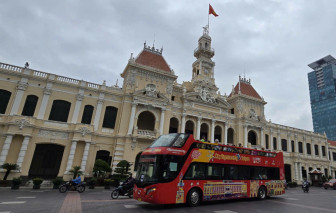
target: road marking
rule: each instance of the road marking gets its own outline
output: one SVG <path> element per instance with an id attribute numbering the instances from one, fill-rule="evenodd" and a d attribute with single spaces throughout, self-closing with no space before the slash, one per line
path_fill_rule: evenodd
<path id="1" fill-rule="evenodd" d="M 300 199 L 294 198 L 284 198 L 287 200 L 292 200 L 295 201 Z"/>
<path id="2" fill-rule="evenodd" d="M 116 199 L 112 200 L 113 199 L 109 200 L 81 200 L 82 203 L 98 202 L 122 202 L 126 201 L 131 202 L 137 202 L 136 200 L 128 199 Z"/>
<path id="3" fill-rule="evenodd" d="M 126 209 L 127 208 L 138 208 L 138 205 L 124 205 Z"/>
<path id="4" fill-rule="evenodd" d="M 29 191 L 31 192 L 35 192 L 40 193 L 45 191 Z"/>
<path id="5" fill-rule="evenodd" d="M 15 198 L 22 199 L 28 199 L 37 198 L 35 197 L 17 197 Z"/>
<path id="6" fill-rule="evenodd" d="M 15 201 L 11 202 L 1 202 L 0 204 L 22 204 L 26 202 L 27 201 Z"/>
<path id="7" fill-rule="evenodd" d="M 336 210 L 329 209 L 317 207 L 304 205 L 296 204 L 292 203 L 288 203 L 279 201 L 269 200 L 269 202 L 284 204 L 289 205 L 300 207 L 304 208 L 313 209 L 319 210 L 322 211 L 332 212 L 336 213 Z"/>
<path id="8" fill-rule="evenodd" d="M 1 213 L 10 213 L 10 211 L 5 211 L 7 212 L 0 212 Z"/>
<path id="9" fill-rule="evenodd" d="M 223 210 L 221 211 L 213 211 L 216 213 L 238 213 L 233 211 L 227 210 Z"/>

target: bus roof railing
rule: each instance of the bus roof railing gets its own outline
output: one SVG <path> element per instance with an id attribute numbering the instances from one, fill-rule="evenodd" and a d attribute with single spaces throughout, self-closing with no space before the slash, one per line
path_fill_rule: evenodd
<path id="1" fill-rule="evenodd" d="M 195 142 L 202 145 L 203 146 L 197 148 L 213 150 L 218 151 L 224 151 L 238 153 L 243 154 L 256 155 L 261 156 L 274 157 L 279 153 L 278 151 L 276 152 L 265 150 L 254 149 L 252 148 L 241 147 L 233 145 L 226 145 L 217 143 L 205 142 L 197 140 Z M 224 147 L 226 147 L 225 151 L 224 148 Z"/>

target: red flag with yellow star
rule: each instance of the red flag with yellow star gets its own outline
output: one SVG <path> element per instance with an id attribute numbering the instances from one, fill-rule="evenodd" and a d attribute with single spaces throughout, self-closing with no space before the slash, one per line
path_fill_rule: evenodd
<path id="1" fill-rule="evenodd" d="M 216 13 L 210 4 L 209 5 L 209 14 L 211 14 L 215 16 L 216 17 L 219 15 L 217 14 Z"/>

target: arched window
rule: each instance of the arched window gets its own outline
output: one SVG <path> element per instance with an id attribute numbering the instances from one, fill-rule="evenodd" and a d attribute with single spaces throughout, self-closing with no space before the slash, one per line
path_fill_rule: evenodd
<path id="1" fill-rule="evenodd" d="M 91 124 L 92 117 L 94 108 L 92 105 L 85 105 L 82 117 L 81 123 L 84 124 Z"/>
<path id="2" fill-rule="evenodd" d="M 7 106 L 9 102 L 11 94 L 11 92 L 8 92 L 10 91 L 0 89 L 0 114 L 5 114 Z"/>
<path id="3" fill-rule="evenodd" d="M 185 129 L 185 133 L 190 134 L 194 134 L 194 125 L 193 121 L 189 120 L 186 122 Z"/>
<path id="4" fill-rule="evenodd" d="M 293 140 L 291 142 L 292 152 L 295 152 L 295 144 Z"/>
<path id="5" fill-rule="evenodd" d="M 306 144 L 307 154 L 311 155 L 311 145 L 312 144 L 308 143 Z"/>
<path id="6" fill-rule="evenodd" d="M 170 119 L 169 133 L 176 133 L 178 132 L 178 128 L 179 124 L 178 119 L 173 117 L 173 118 Z"/>
<path id="7" fill-rule="evenodd" d="M 315 151 L 315 155 L 318 156 L 319 154 L 318 145 L 315 144 L 314 147 Z"/>
<path id="8" fill-rule="evenodd" d="M 230 144 L 234 144 L 234 130 L 231 128 L 229 128 L 227 134 L 227 142 Z"/>
<path id="9" fill-rule="evenodd" d="M 222 140 L 222 128 L 220 126 L 216 126 L 215 128 L 215 132 L 213 133 L 215 133 L 214 137 L 215 141 L 217 138 L 220 143 Z"/>
<path id="10" fill-rule="evenodd" d="M 248 142 L 252 144 L 250 145 L 257 145 L 257 138 L 256 133 L 252 130 L 248 132 Z"/>
<path id="11" fill-rule="evenodd" d="M 285 139 L 281 139 L 282 151 L 287 151 L 287 140 Z"/>
<path id="12" fill-rule="evenodd" d="M 303 146 L 302 142 L 298 142 L 298 145 L 299 153 L 303 153 Z"/>
<path id="13" fill-rule="evenodd" d="M 103 126 L 101 127 L 108 128 L 114 129 L 117 115 L 118 109 L 114 107 L 110 106 L 107 106 L 105 112 L 103 123 Z"/>
<path id="14" fill-rule="evenodd" d="M 270 135 L 266 134 L 265 135 L 266 149 L 269 149 L 269 136 Z"/>
<path id="15" fill-rule="evenodd" d="M 28 95 L 26 99 L 24 107 L 22 113 L 22 115 L 27 116 L 33 116 L 35 111 L 38 99 L 38 97 L 34 95 Z"/>
<path id="16" fill-rule="evenodd" d="M 110 152 L 105 150 L 99 150 L 98 152 L 97 150 L 96 159 L 96 160 L 99 159 L 103 160 L 109 164 L 110 166 L 111 161 Z"/>
<path id="17" fill-rule="evenodd" d="M 71 103 L 63 100 L 54 100 L 53 103 L 49 117 L 49 120 L 64 122 L 67 122 L 68 117 L 71 105 Z"/>
<path id="18" fill-rule="evenodd" d="M 277 141 L 276 137 L 273 137 L 273 149 L 276 150 L 277 150 Z"/>
<path id="19" fill-rule="evenodd" d="M 209 140 L 208 135 L 209 131 L 209 127 L 208 124 L 204 123 L 202 123 L 200 129 L 200 139 L 205 139 L 203 140 L 207 141 Z"/>
<path id="20" fill-rule="evenodd" d="M 145 130 L 154 131 L 155 125 L 155 117 L 152 112 L 148 111 L 145 111 L 139 114 L 138 119 L 137 126 L 139 130 Z"/>

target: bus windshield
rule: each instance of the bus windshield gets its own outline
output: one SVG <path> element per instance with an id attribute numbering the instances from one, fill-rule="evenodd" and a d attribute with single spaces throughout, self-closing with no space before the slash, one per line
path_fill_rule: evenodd
<path id="1" fill-rule="evenodd" d="M 177 147 L 179 148 L 183 146 L 189 136 L 189 134 L 184 134 L 174 133 L 172 134 L 162 135 L 152 143 L 151 148 L 156 147 Z"/>
<path id="2" fill-rule="evenodd" d="M 179 172 L 182 167 L 182 160 L 183 156 L 165 155 L 151 155 L 149 156 L 141 156 L 140 158 L 136 176 L 136 181 L 138 186 L 144 186 L 149 185 L 154 183 L 165 182 L 169 182 L 175 179 Z"/>

